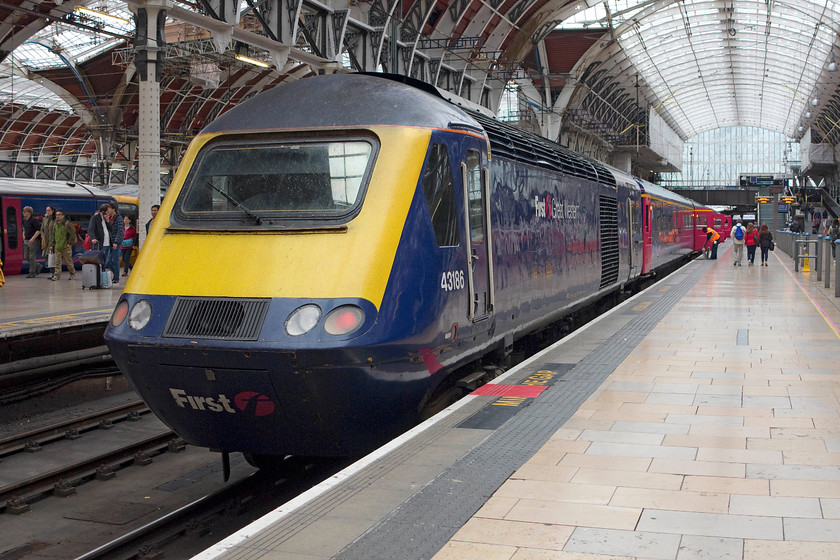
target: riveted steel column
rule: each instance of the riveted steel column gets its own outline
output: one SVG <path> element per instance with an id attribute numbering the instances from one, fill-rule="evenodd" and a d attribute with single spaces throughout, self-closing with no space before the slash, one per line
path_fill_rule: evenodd
<path id="1" fill-rule="evenodd" d="M 824 259 L 825 279 L 824 288 L 830 288 L 830 266 L 832 261 L 831 254 L 832 249 L 831 240 L 827 234 L 824 238 L 826 242 L 824 245 Z"/>
<path id="2" fill-rule="evenodd" d="M 138 117 L 139 131 L 138 154 L 139 180 L 139 214 L 137 228 L 141 245 L 145 239 L 145 225 L 151 217 L 150 207 L 160 203 L 160 82 L 166 50 L 164 35 L 166 11 L 172 4 L 172 0 L 147 0 L 135 8 L 137 24 L 135 42 L 135 65 L 139 79 L 139 113 Z"/>
<path id="3" fill-rule="evenodd" d="M 823 246 L 822 239 L 823 237 L 821 233 L 817 237 L 817 241 L 815 247 L 815 254 L 818 258 Z M 819 259 L 816 263 L 817 275 L 817 280 L 818 282 L 822 280 L 822 267 L 819 266 Z"/>
<path id="4" fill-rule="evenodd" d="M 840 259 L 835 259 L 835 297 L 840 297 Z M 837 251 L 840 244 L 840 238 L 834 242 L 835 247 L 835 251 Z"/>

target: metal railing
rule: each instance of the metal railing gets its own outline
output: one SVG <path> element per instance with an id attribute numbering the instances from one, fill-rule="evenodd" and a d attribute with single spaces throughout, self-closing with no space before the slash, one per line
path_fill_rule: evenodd
<path id="1" fill-rule="evenodd" d="M 835 285 L 834 296 L 840 298 L 840 260 L 836 260 L 836 252 L 840 250 L 840 239 L 832 242 L 829 235 L 801 233 L 786 231 L 775 231 L 774 240 L 777 247 L 794 261 L 794 272 L 815 272 L 817 282 L 824 281 L 824 288 L 830 288 L 833 276 Z"/>

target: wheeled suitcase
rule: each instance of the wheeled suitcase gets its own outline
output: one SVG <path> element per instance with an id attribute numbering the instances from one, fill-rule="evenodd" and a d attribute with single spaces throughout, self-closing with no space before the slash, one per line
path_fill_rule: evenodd
<path id="1" fill-rule="evenodd" d="M 102 274 L 102 268 L 98 263 L 96 264 L 86 263 L 82 265 L 82 289 L 86 288 L 93 289 L 101 288 L 102 284 L 101 280 Z"/>

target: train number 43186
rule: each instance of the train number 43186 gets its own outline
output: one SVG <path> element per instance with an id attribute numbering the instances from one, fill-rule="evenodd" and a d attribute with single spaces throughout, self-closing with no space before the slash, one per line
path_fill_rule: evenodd
<path id="1" fill-rule="evenodd" d="M 464 270 L 457 270 L 455 271 L 446 271 L 442 273 L 441 284 L 441 288 L 445 291 L 450 291 L 459 290 L 464 288 Z"/>

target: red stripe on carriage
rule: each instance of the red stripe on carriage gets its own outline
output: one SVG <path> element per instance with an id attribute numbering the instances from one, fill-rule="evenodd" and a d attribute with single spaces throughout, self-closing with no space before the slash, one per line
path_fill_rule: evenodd
<path id="1" fill-rule="evenodd" d="M 471 393 L 472 395 L 483 396 L 506 396 L 532 398 L 536 397 L 548 387 L 542 386 L 516 385 L 486 384 Z"/>

